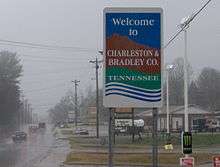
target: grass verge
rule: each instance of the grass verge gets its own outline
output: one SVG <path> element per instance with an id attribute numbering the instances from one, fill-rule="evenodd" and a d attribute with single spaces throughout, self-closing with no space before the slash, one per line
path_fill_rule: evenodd
<path id="1" fill-rule="evenodd" d="M 65 164 L 74 164 L 79 163 L 84 164 L 82 163 L 94 165 L 97 164 L 107 164 L 108 160 L 108 154 L 106 153 L 90 153 L 82 152 L 80 153 L 69 153 L 69 154 L 66 159 Z M 130 153 L 116 153 L 113 160 L 114 164 L 118 164 L 143 165 L 151 164 L 152 160 L 152 158 L 151 154 L 140 153 L 136 154 Z M 166 153 L 161 153 L 163 154 L 159 154 L 159 163 L 162 164 L 178 165 L 179 163 L 179 158 L 183 156 L 182 154 Z M 195 158 L 195 163 L 196 165 L 203 164 L 207 162 L 211 161 L 212 156 L 215 154 L 201 153 L 191 155 Z"/>

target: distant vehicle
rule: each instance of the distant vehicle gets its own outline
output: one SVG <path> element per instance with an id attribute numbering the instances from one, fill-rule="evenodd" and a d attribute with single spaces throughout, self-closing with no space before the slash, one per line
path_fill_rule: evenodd
<path id="1" fill-rule="evenodd" d="M 27 138 L 27 133 L 26 133 L 22 131 L 16 131 L 14 135 L 12 135 L 12 139 L 14 142 L 25 141 Z"/>
<path id="2" fill-rule="evenodd" d="M 58 127 L 63 128 L 65 128 L 65 126 L 66 125 L 62 124 Z"/>
<path id="3" fill-rule="evenodd" d="M 215 119 L 196 119 L 198 120 L 193 120 L 193 126 L 192 131 L 195 132 L 220 132 L 220 121 Z"/>
<path id="4" fill-rule="evenodd" d="M 46 128 L 46 123 L 42 122 L 38 124 L 38 128 Z"/>
<path id="5" fill-rule="evenodd" d="M 211 131 L 214 132 L 212 131 L 216 132 L 220 132 L 220 121 L 215 119 L 209 119 L 208 121 L 207 119 L 206 125 L 207 129 L 209 130 L 207 131 Z"/>
<path id="6" fill-rule="evenodd" d="M 74 123 L 74 119 L 72 118 L 68 118 L 68 123 Z"/>
<path id="7" fill-rule="evenodd" d="M 59 127 L 62 128 L 68 128 L 68 124 L 66 123 L 60 123 Z"/>
<path id="8" fill-rule="evenodd" d="M 192 129 L 193 132 L 203 132 L 207 131 L 206 123 L 206 119 L 195 119 L 197 120 L 193 120 L 193 124 Z"/>
<path id="9" fill-rule="evenodd" d="M 30 125 L 29 128 L 29 132 L 32 133 L 36 133 L 38 129 L 38 126 L 36 125 Z"/>
<path id="10" fill-rule="evenodd" d="M 89 131 L 86 129 L 77 129 L 74 133 L 74 134 L 79 135 L 89 135 Z"/>

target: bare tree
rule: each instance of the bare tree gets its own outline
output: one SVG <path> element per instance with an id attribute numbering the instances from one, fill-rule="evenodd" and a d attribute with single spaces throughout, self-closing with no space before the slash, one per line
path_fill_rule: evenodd
<path id="1" fill-rule="evenodd" d="M 183 105 L 184 103 L 184 68 L 184 62 L 183 58 L 176 58 L 172 64 L 174 65 L 174 69 L 170 72 L 169 79 L 170 88 L 169 92 L 170 96 L 170 104 L 173 105 Z M 188 77 L 189 85 L 190 83 L 191 78 L 193 71 L 191 65 L 188 63 L 187 67 L 188 75 L 189 79 Z"/>
<path id="2" fill-rule="evenodd" d="M 210 111 L 214 111 L 220 109 L 220 72 L 215 69 L 211 68 L 204 68 L 199 76 L 197 80 L 198 92 L 198 99 L 197 97 L 198 104 L 204 108 L 208 109 Z"/>

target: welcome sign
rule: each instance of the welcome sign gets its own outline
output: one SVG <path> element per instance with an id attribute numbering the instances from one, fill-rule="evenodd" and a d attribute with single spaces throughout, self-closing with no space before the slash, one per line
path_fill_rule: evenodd
<path id="1" fill-rule="evenodd" d="M 161 79 L 162 57 L 162 52 L 161 48 L 162 44 L 162 8 L 104 8 L 104 51 L 105 61 L 104 68 L 105 66 L 104 75 L 104 107 L 161 107 L 162 103 L 162 83 Z"/>

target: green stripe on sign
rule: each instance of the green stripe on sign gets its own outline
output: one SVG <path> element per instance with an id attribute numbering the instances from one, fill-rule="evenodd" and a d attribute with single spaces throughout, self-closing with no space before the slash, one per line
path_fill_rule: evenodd
<path id="1" fill-rule="evenodd" d="M 141 88 L 150 89 L 161 89 L 161 77 L 160 73 L 148 74 L 141 72 L 133 70 L 130 70 L 126 68 L 114 67 L 115 68 L 110 68 L 106 69 L 106 83 L 115 82 L 126 84 L 137 87 Z"/>

